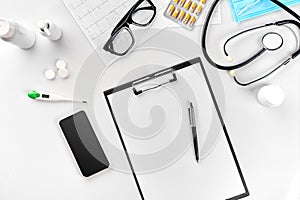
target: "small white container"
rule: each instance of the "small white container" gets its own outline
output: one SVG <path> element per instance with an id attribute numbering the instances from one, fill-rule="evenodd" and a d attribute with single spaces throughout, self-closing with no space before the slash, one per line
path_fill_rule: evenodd
<path id="1" fill-rule="evenodd" d="M 50 39 L 51 40 L 55 41 L 59 40 L 62 36 L 62 31 L 60 27 L 52 21 L 47 19 L 48 20 L 45 20 L 39 21 L 37 25 L 41 34 L 46 37 Z"/>
<path id="2" fill-rule="evenodd" d="M 272 85 L 268 85 L 261 88 L 258 92 L 258 99 L 260 103 L 264 106 L 271 107 L 276 107 L 280 106 L 283 102 L 285 98 L 285 95 L 283 91 L 280 87 Z"/>
<path id="3" fill-rule="evenodd" d="M 4 41 L 11 43 L 17 46 L 22 49 L 28 49 L 34 46 L 36 39 L 35 34 L 32 30 L 28 29 L 21 25 L 16 22 L 0 18 L 0 38 Z"/>

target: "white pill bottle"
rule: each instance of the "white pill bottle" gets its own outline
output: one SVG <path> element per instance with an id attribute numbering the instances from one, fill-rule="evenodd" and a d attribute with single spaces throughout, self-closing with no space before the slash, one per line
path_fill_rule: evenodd
<path id="1" fill-rule="evenodd" d="M 284 101 L 285 97 L 285 95 L 283 91 L 280 87 L 273 85 L 268 85 L 259 89 L 258 94 L 257 96 L 259 101 L 263 106 L 270 107 L 277 107 L 281 105 Z"/>
<path id="2" fill-rule="evenodd" d="M 35 33 L 32 30 L 28 29 L 21 25 L 17 23 L 10 20 L 2 19 L 0 17 L 0 38 L 4 41 L 8 42 L 17 46 L 22 49 L 28 49 L 34 46 L 36 39 Z"/>

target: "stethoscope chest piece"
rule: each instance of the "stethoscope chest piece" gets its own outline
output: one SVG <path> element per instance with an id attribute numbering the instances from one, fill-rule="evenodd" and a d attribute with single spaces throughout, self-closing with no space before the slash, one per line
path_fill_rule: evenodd
<path id="1" fill-rule="evenodd" d="M 208 12 L 205 22 L 203 26 L 201 46 L 202 46 L 204 56 L 209 63 L 214 67 L 218 69 L 223 70 L 229 71 L 229 73 L 234 79 L 237 84 L 241 86 L 247 86 L 253 84 L 266 78 L 281 68 L 285 66 L 293 60 L 300 55 L 300 49 L 298 46 L 296 51 L 294 52 L 272 70 L 269 72 L 251 81 L 241 83 L 236 76 L 236 72 L 233 70 L 236 70 L 246 66 L 253 62 L 267 51 L 274 51 L 279 49 L 284 45 L 283 37 L 279 34 L 275 32 L 269 32 L 264 35 L 261 39 L 261 48 L 257 52 L 240 62 L 240 63 L 228 65 L 224 65 L 216 63 L 210 56 L 207 50 L 207 46 L 206 41 L 208 35 L 207 32 L 210 21 L 215 10 L 220 0 L 215 0 L 212 4 Z M 300 29 L 300 16 L 295 12 L 281 2 L 277 0 L 269 0 L 271 1 L 286 11 L 290 14 L 297 19 L 297 21 L 288 19 L 265 24 L 250 28 L 246 30 L 241 31 L 227 39 L 223 46 L 223 50 L 224 54 L 229 62 L 231 62 L 232 58 L 227 51 L 226 47 L 229 42 L 235 38 L 247 33 L 253 31 L 264 28 L 274 26 L 285 26 L 294 32 L 288 25 L 293 25 Z M 297 42 L 299 38 L 296 38 Z"/>
<path id="2" fill-rule="evenodd" d="M 273 32 L 268 32 L 270 33 L 266 33 L 262 38 L 262 44 L 265 49 L 270 51 L 274 51 L 277 50 L 283 46 L 283 38 L 280 34 Z"/>

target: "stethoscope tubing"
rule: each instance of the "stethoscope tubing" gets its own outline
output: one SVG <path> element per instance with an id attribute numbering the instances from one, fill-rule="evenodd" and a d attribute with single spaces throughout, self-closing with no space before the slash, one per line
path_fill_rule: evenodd
<path id="1" fill-rule="evenodd" d="M 263 54 L 268 49 L 264 48 L 260 49 L 259 51 L 244 61 L 238 64 L 225 66 L 217 63 L 212 60 L 208 53 L 206 44 L 207 32 L 210 21 L 216 7 L 220 0 L 215 0 L 212 5 L 208 12 L 205 22 L 203 26 L 202 38 L 201 45 L 203 53 L 208 62 L 214 67 L 218 69 L 228 71 L 232 71 L 243 67 L 249 64 Z M 254 83 L 259 81 L 267 77 L 276 71 L 283 66 L 288 64 L 291 60 L 296 58 L 300 53 L 300 46 L 297 51 L 296 51 L 287 59 L 270 72 L 263 76 L 253 81 L 251 81 L 247 83 L 242 83 L 237 79 L 235 75 L 233 76 L 236 83 L 237 83 L 242 86 L 247 86 Z M 292 24 L 298 27 L 299 31 L 300 29 L 300 23 L 294 20 L 282 20 L 274 23 L 270 23 L 252 28 L 248 29 L 249 30 L 242 31 L 233 36 L 226 41 L 227 42 L 233 38 L 244 33 L 254 30 L 270 26 L 280 26 L 288 24 Z M 291 10 L 290 9 L 286 9 L 286 6 L 284 7 L 277 3 L 279 1 L 275 0 L 270 0 L 280 6 L 299 20 L 300 18 L 298 15 Z M 224 46 L 224 51 L 226 56 L 228 56 L 228 54 Z"/>

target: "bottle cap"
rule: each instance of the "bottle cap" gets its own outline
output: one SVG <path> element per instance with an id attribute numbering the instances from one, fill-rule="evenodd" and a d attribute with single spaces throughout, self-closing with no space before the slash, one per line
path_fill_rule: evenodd
<path id="1" fill-rule="evenodd" d="M 8 21 L 4 19 L 1 19 L 0 17 L 0 37 L 3 38 L 10 38 L 14 35 L 15 31 L 15 26 L 11 23 Z"/>

